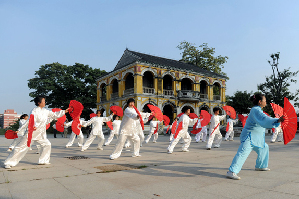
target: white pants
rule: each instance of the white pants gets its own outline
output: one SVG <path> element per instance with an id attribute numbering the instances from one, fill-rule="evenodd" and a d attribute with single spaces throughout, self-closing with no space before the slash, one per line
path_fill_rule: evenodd
<path id="1" fill-rule="evenodd" d="M 7 158 L 4 163 L 4 165 L 12 166 L 16 166 L 19 162 L 25 155 L 29 149 L 29 148 L 27 145 L 27 136 L 23 136 L 21 140 L 16 146 L 12 152 L 11 152 Z M 41 151 L 38 163 L 41 164 L 49 163 L 50 159 L 51 149 L 51 144 L 49 140 L 47 139 L 41 139 L 39 140 L 33 140 L 36 142 L 41 146 Z"/>
<path id="2" fill-rule="evenodd" d="M 97 136 L 98 137 L 100 141 L 99 141 L 97 149 L 98 148 L 102 148 L 103 145 L 105 140 L 103 133 L 101 133 L 97 135 L 90 134 L 89 138 L 88 138 L 82 147 L 82 150 L 87 150 L 87 149 L 94 140 Z"/>
<path id="3" fill-rule="evenodd" d="M 220 147 L 221 142 L 222 140 L 222 136 L 219 130 L 215 130 L 212 135 L 209 135 L 209 138 L 207 143 L 206 148 L 211 148 L 213 143 L 215 137 L 215 143 L 214 147 Z"/>
<path id="4" fill-rule="evenodd" d="M 76 134 L 72 132 L 72 133 L 68 142 L 66 145 L 66 147 L 68 147 L 72 146 L 76 137 Z M 78 136 L 78 146 L 80 147 L 82 146 L 84 141 L 84 137 L 82 132 L 80 132 L 80 134 Z"/>
<path id="5" fill-rule="evenodd" d="M 184 140 L 184 145 L 182 147 L 182 151 L 187 150 L 190 145 L 191 141 L 191 138 L 188 132 L 180 131 L 177 136 L 177 138 L 173 139 L 168 147 L 168 151 L 172 153 L 174 148 L 181 138 Z"/>
<path id="6" fill-rule="evenodd" d="M 275 131 L 272 136 L 271 138 L 271 142 L 275 142 L 276 140 L 277 137 L 279 139 L 276 141 L 281 142 L 283 141 L 283 133 L 278 131 Z"/>
<path id="7" fill-rule="evenodd" d="M 171 133 L 170 136 L 169 141 L 171 142 L 173 140 L 174 134 Z"/>
<path id="8" fill-rule="evenodd" d="M 140 140 L 139 136 L 135 134 L 133 135 L 127 135 L 121 134 L 118 139 L 118 141 L 115 147 L 113 152 L 110 156 L 111 159 L 115 159 L 119 157 L 121 154 L 123 147 L 125 143 L 126 139 L 129 139 L 132 143 L 133 141 L 133 152 L 132 156 L 135 157 L 135 156 L 139 156 L 140 146 Z"/>
<path id="9" fill-rule="evenodd" d="M 18 136 L 18 138 L 15 138 L 9 147 L 9 149 L 14 149 L 17 144 L 22 140 L 20 139 L 24 136 Z"/>
<path id="10" fill-rule="evenodd" d="M 140 146 L 142 146 L 143 141 L 144 143 L 144 137 L 145 139 L 143 131 L 142 131 L 138 133 L 138 135 L 140 139 Z M 131 142 L 128 138 L 127 141 L 125 145 L 125 148 L 127 148 L 131 146 Z"/>
<path id="11" fill-rule="evenodd" d="M 116 136 L 116 139 L 118 139 L 118 133 L 114 133 L 114 131 L 110 131 L 110 134 L 106 142 L 105 141 L 105 145 L 109 145 L 113 139 L 114 135 Z"/>
<path id="12" fill-rule="evenodd" d="M 147 137 L 148 138 L 144 141 L 147 143 L 148 143 L 150 139 L 154 132 L 155 131 L 151 131 Z M 158 138 L 158 131 L 155 135 L 154 133 L 154 137 L 153 142 L 156 142 Z"/>
<path id="13" fill-rule="evenodd" d="M 230 139 L 228 140 L 233 140 L 234 136 L 234 131 L 227 131 L 224 139 L 226 140 Z"/>

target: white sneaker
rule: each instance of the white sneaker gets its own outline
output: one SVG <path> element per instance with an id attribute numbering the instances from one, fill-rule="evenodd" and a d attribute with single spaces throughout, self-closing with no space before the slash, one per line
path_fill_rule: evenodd
<path id="1" fill-rule="evenodd" d="M 172 154 L 172 151 L 167 151 L 167 154 Z"/>
<path id="2" fill-rule="evenodd" d="M 189 150 L 187 148 L 186 150 L 182 150 L 182 152 L 189 152 Z"/>
<path id="3" fill-rule="evenodd" d="M 238 175 L 230 171 L 228 171 L 226 176 L 228 176 L 226 177 L 232 179 L 236 180 L 240 180 L 241 178 L 238 176 L 236 176 Z"/>
<path id="4" fill-rule="evenodd" d="M 255 168 L 256 171 L 270 171 L 270 169 L 268 168 Z"/>
<path id="5" fill-rule="evenodd" d="M 41 153 L 37 151 L 36 154 L 40 154 Z"/>
<path id="6" fill-rule="evenodd" d="M 140 153 L 139 155 L 132 155 L 132 157 L 141 157 Z"/>
<path id="7" fill-rule="evenodd" d="M 81 152 L 86 151 L 83 149 L 81 149 Z"/>
<path id="8" fill-rule="evenodd" d="M 12 151 L 12 148 L 10 148 L 6 151 Z"/>
<path id="9" fill-rule="evenodd" d="M 226 139 L 224 139 L 224 141 L 229 141 Z"/>
<path id="10" fill-rule="evenodd" d="M 9 165 L 5 165 L 5 169 L 10 169 L 12 167 Z"/>
<path id="11" fill-rule="evenodd" d="M 103 150 L 103 148 L 99 147 L 96 148 L 99 150 Z"/>
<path id="12" fill-rule="evenodd" d="M 52 163 L 47 162 L 49 163 L 38 163 L 38 165 L 50 165 Z"/>
<path id="13" fill-rule="evenodd" d="M 153 143 L 156 143 L 156 141 L 153 141 Z"/>
<path id="14" fill-rule="evenodd" d="M 66 146 L 66 148 L 69 148 L 69 146 Z"/>

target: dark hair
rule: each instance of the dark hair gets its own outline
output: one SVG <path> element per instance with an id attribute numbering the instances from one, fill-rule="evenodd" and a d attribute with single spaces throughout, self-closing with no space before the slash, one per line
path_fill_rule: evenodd
<path id="1" fill-rule="evenodd" d="M 218 111 L 222 110 L 218 107 L 214 107 L 213 110 L 214 114 L 217 110 Z"/>
<path id="2" fill-rule="evenodd" d="M 135 104 L 135 100 L 133 98 L 129 98 L 127 102 L 127 106 L 128 106 L 130 102 L 134 102 Z"/>
<path id="3" fill-rule="evenodd" d="M 181 112 L 185 113 L 189 108 L 190 110 L 190 107 L 186 106 L 182 108 Z"/>
<path id="4" fill-rule="evenodd" d="M 121 116 L 115 115 L 113 115 L 113 120 L 117 119 L 115 118 L 117 117 L 121 118 L 119 117 Z"/>
<path id="5" fill-rule="evenodd" d="M 257 93 L 255 94 L 250 97 L 250 101 L 252 101 L 254 105 L 258 105 L 259 101 L 261 100 L 262 102 L 263 98 L 264 96 L 265 98 L 265 95 L 261 93 Z"/>
<path id="6" fill-rule="evenodd" d="M 26 114 L 24 114 L 20 116 L 20 119 L 23 119 L 27 116 L 29 115 Z"/>
<path id="7" fill-rule="evenodd" d="M 96 113 L 97 114 L 100 112 L 102 116 L 102 111 L 101 110 L 97 110 Z"/>
<path id="8" fill-rule="evenodd" d="M 43 95 L 40 95 L 34 98 L 34 102 L 36 106 L 39 106 L 40 102 L 41 104 L 42 99 L 46 99 L 47 98 Z"/>

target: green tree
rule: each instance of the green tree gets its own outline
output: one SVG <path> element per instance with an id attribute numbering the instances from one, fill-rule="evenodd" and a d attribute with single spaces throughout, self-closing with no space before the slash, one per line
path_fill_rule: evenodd
<path id="1" fill-rule="evenodd" d="M 182 41 L 177 47 L 178 49 L 184 51 L 180 54 L 182 54 L 182 58 L 180 61 L 198 66 L 199 67 L 218 74 L 226 76 L 228 75 L 221 70 L 224 68 L 223 64 L 227 62 L 228 57 L 219 55 L 220 56 L 214 56 L 215 52 L 215 48 L 212 48 L 208 47 L 207 43 L 204 43 L 198 47 L 194 46 L 195 45 L 186 41 Z"/>
<path id="2" fill-rule="evenodd" d="M 38 71 L 35 72 L 35 77 L 28 80 L 28 88 L 35 90 L 28 95 L 33 98 L 39 95 L 45 95 L 47 98 L 46 102 L 49 108 L 60 108 L 64 109 L 68 107 L 70 100 L 76 100 L 82 103 L 84 107 L 81 117 L 84 117 L 85 119 L 89 119 L 89 115 L 96 106 L 97 90 L 96 79 L 102 75 L 106 74 L 106 71 L 98 69 L 94 69 L 88 66 L 83 64 L 75 63 L 75 65 L 69 66 L 63 65 L 59 63 L 54 63 L 50 64 L 46 64 L 41 66 Z"/>
<path id="3" fill-rule="evenodd" d="M 248 93 L 247 91 L 241 92 L 243 91 L 236 91 L 233 96 L 226 96 L 226 104 L 233 107 L 236 110 L 237 114 L 247 114 L 249 113 L 251 108 L 253 105 L 251 101 L 249 99 L 252 94 L 252 92 Z"/>
<path id="4" fill-rule="evenodd" d="M 296 77 L 299 71 L 291 72 L 289 67 L 288 69 L 285 69 L 281 72 L 279 72 L 279 78 L 274 78 L 274 77 L 273 73 L 270 77 L 266 77 L 266 82 L 261 84 L 258 84 L 258 90 L 259 90 L 263 93 L 264 93 L 267 99 L 267 103 L 274 103 L 279 105 L 283 107 L 284 105 L 284 97 L 286 97 L 290 100 L 298 101 L 299 88 L 294 92 L 296 93 L 291 93 L 289 89 L 291 83 L 296 83 L 297 81 Z M 279 92 L 277 92 L 277 86 L 275 86 L 279 84 L 281 84 L 281 88 Z M 295 106 L 299 107 L 299 102 L 295 103 Z M 268 107 L 267 109 L 268 109 L 272 107 Z"/>

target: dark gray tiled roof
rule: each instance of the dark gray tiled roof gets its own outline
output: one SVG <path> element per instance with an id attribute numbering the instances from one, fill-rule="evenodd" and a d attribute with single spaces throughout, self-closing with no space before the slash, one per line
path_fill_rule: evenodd
<path id="1" fill-rule="evenodd" d="M 174 69 L 187 71 L 199 73 L 210 77 L 215 77 L 222 78 L 226 79 L 226 77 L 222 75 L 206 70 L 194 65 L 185 63 L 180 61 L 164 58 L 150 55 L 137 52 L 126 49 L 120 60 L 118 62 L 116 66 L 113 71 L 110 72 L 110 73 L 114 71 L 122 68 L 137 61 L 141 63 L 146 63 L 159 66 L 164 67 L 171 69 Z"/>

